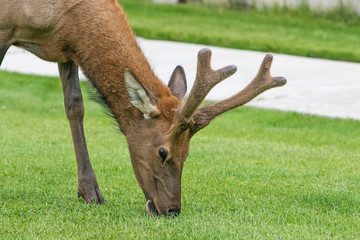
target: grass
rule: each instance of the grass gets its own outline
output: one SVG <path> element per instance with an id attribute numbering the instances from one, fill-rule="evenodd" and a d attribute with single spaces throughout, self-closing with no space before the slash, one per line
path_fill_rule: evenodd
<path id="1" fill-rule="evenodd" d="M 136 181 L 130 162 L 125 138 L 114 130 L 111 120 L 104 115 L 95 103 L 86 101 L 85 127 L 91 159 L 106 201 L 104 206 L 85 204 L 77 198 L 76 186 L 77 182 L 75 161 L 70 132 L 64 111 L 60 79 L 0 72 L 0 239 L 246 239 L 360 239 L 360 215 L 359 211 L 360 197 L 360 170 L 359 159 L 360 125 L 358 121 L 335 119 L 243 107 L 224 114 L 195 136 L 190 147 L 190 154 L 184 167 L 182 193 L 182 214 L 175 219 L 160 217 L 147 217 L 145 211 L 145 199 Z"/>
<path id="2" fill-rule="evenodd" d="M 119 0 L 125 11 L 134 30 L 137 35 L 148 38 L 205 44 L 233 48 L 263 51 L 289 54 L 302 56 L 315 57 L 356 62 L 360 62 L 360 21 L 342 21 L 325 17 L 317 17 L 310 14 L 303 14 L 292 11 L 258 11 L 254 10 L 244 11 L 219 10 L 202 6 L 157 4 L 136 0 Z"/>

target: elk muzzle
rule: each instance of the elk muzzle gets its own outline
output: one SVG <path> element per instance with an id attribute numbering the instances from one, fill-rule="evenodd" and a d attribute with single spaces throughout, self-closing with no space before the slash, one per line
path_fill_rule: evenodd
<path id="1" fill-rule="evenodd" d="M 153 216 L 162 215 L 171 217 L 175 217 L 179 215 L 181 211 L 181 205 L 180 205 L 177 207 L 172 208 L 168 208 L 163 212 L 157 208 L 152 200 L 148 200 L 146 203 L 146 211 L 149 216 Z"/>

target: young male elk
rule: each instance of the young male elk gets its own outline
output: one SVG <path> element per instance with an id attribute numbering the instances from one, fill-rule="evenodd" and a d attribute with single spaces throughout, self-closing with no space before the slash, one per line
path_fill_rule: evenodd
<path id="1" fill-rule="evenodd" d="M 110 110 L 127 140 L 133 168 L 137 180 L 145 195 L 147 214 L 172 215 L 180 214 L 181 202 L 181 178 L 183 165 L 188 155 L 189 143 L 192 136 L 211 122 L 216 116 L 246 103 L 267 89 L 284 85 L 286 80 L 280 77 L 274 78 L 269 75 L 273 55 L 266 56 L 255 79 L 243 90 L 226 100 L 197 109 L 209 92 L 216 84 L 235 73 L 237 67 L 231 66 L 215 71 L 210 67 L 211 53 L 210 49 L 204 49 L 199 52 L 196 80 L 186 102 L 181 105 L 187 89 L 183 67 L 176 67 L 167 87 L 155 76 L 137 43 L 122 8 L 113 0 L 30 0 L 24 1 L 0 0 L 0 65 L 8 48 L 13 45 L 26 49 L 44 60 L 57 62 L 63 88 L 65 109 L 70 125 L 76 155 L 78 171 L 78 191 L 87 203 L 93 201 L 99 204 L 104 203 L 104 199 L 99 189 L 97 181 L 88 156 L 83 127 L 84 107 L 78 77 L 78 66 L 80 66 Z"/>

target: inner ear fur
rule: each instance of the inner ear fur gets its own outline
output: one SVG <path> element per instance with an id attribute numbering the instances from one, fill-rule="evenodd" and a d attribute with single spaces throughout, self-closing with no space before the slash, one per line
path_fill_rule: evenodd
<path id="1" fill-rule="evenodd" d="M 128 69 L 127 68 L 124 74 L 124 75 L 126 91 L 128 97 L 131 103 L 136 107 L 144 114 L 144 118 L 147 119 L 151 118 L 158 115 L 159 111 L 154 103 L 154 98 L 151 93 L 146 89 L 132 72 Z"/>

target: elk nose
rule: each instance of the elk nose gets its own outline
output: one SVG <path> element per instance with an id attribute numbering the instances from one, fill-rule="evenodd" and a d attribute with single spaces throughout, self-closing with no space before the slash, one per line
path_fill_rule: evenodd
<path id="1" fill-rule="evenodd" d="M 173 218 L 179 215 L 181 210 L 182 209 L 179 208 L 175 209 L 171 209 L 168 211 L 168 215 L 169 217 L 173 217 Z"/>

